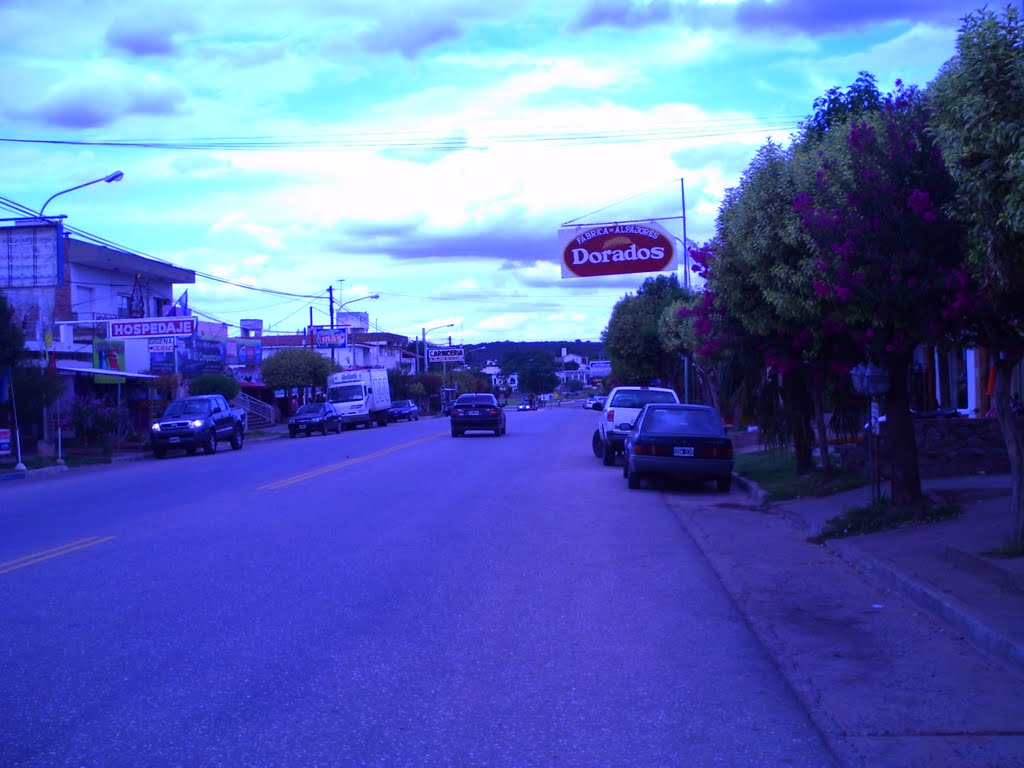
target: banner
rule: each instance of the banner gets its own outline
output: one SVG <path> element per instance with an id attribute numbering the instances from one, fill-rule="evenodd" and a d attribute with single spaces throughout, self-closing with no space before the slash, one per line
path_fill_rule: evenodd
<path id="1" fill-rule="evenodd" d="M 125 372 L 125 347 L 123 341 L 107 339 L 93 339 L 93 368 L 108 370 L 112 372 Z M 98 384 L 123 384 L 127 380 L 123 377 L 115 376 L 97 375 L 94 380 Z"/>

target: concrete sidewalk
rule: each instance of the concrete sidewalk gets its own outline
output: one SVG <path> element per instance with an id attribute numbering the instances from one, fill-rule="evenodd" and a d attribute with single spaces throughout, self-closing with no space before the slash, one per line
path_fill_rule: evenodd
<path id="1" fill-rule="evenodd" d="M 982 554 L 1003 544 L 1011 522 L 1009 506 L 1010 478 L 981 476 L 925 481 L 926 490 L 961 504 L 965 512 L 958 519 L 829 542 L 823 546 L 806 541 L 828 519 L 871 500 L 869 487 L 819 499 L 804 499 L 765 505 L 758 503 L 755 487 L 737 483 L 755 495 L 706 496 L 706 504 L 693 505 L 693 499 L 666 493 L 665 499 L 703 553 L 843 766 L 1024 766 L 1024 559 L 1000 560 Z"/>

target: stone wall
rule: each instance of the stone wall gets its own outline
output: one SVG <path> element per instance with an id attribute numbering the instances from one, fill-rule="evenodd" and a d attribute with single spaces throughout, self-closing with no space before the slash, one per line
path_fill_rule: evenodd
<path id="1" fill-rule="evenodd" d="M 997 421 L 991 418 L 942 418 L 938 419 L 918 419 L 914 420 L 921 478 L 977 474 L 1001 474 L 1009 472 L 1006 445 Z M 869 472 L 867 444 L 863 441 L 854 445 L 841 446 L 837 451 L 845 468 Z M 880 438 L 881 447 L 880 464 L 882 475 L 888 477 L 889 453 L 883 422 Z M 1024 429 L 1024 420 L 1019 420 L 1019 425 Z"/>

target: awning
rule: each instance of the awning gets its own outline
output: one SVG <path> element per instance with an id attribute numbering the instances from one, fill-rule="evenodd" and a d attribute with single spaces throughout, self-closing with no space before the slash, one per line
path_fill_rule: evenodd
<path id="1" fill-rule="evenodd" d="M 133 379 L 155 379 L 159 377 L 149 374 L 122 372 L 96 368 L 75 366 L 71 361 L 65 361 L 57 360 L 57 370 L 64 372 L 95 376 L 99 375 L 111 377 L 117 377 Z"/>

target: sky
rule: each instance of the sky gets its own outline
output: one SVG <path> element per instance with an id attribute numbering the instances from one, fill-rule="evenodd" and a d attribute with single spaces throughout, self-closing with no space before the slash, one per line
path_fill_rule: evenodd
<path id="1" fill-rule="evenodd" d="M 0 95 L 0 197 L 37 211 L 54 193 L 121 170 L 121 182 L 93 184 L 57 197 L 45 209 L 72 226 L 124 248 L 201 273 L 187 298 L 195 314 L 236 327 L 242 318 L 262 318 L 267 332 L 293 333 L 310 323 L 329 325 L 328 287 L 349 311 L 368 311 L 374 329 L 439 342 L 480 345 L 489 341 L 599 340 L 616 302 L 656 274 L 561 278 L 561 225 L 657 219 L 675 238 L 701 242 L 711 237 L 721 199 L 768 138 L 785 144 L 825 90 L 848 85 L 868 70 L 885 92 L 898 80 L 925 87 L 953 54 L 961 19 L 982 3 L 947 0 L 702 0 L 475 0 L 334 0 L 198 1 L 0 0 L 0 61 L 6 80 Z M 690 277 L 681 258 L 675 273 L 684 284 Z M 0 219 L 19 215 L 0 207 Z"/>

